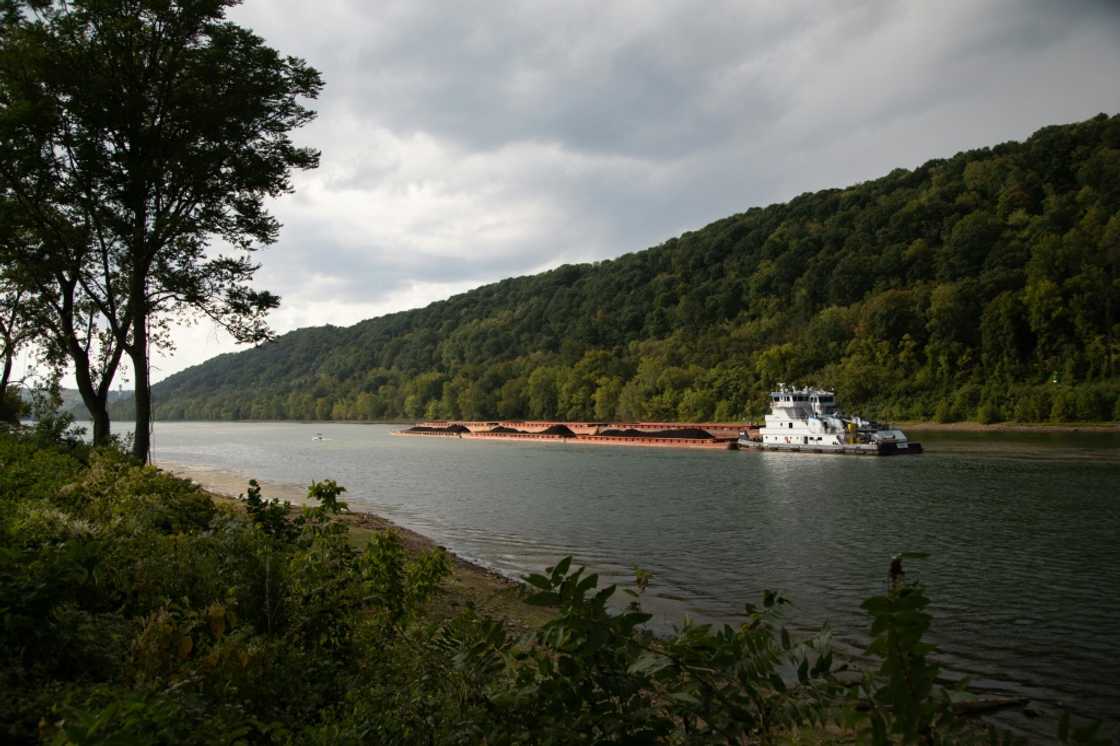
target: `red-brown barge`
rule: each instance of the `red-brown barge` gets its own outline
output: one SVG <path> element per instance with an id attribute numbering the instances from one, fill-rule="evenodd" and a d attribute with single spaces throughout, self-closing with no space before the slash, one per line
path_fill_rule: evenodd
<path id="1" fill-rule="evenodd" d="M 757 429 L 756 425 L 737 423 L 674 423 L 652 422 L 627 423 L 499 420 L 482 421 L 438 420 L 419 423 L 411 428 L 393 433 L 399 435 L 494 440 L 510 440 L 597 445 L 729 450 L 737 448 L 737 440 L 741 433 Z"/>

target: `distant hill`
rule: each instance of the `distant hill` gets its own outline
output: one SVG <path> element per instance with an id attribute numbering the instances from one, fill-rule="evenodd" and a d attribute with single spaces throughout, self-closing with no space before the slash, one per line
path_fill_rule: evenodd
<path id="1" fill-rule="evenodd" d="M 80 393 L 77 389 L 61 388 L 60 393 L 62 403 L 60 409 L 64 412 L 72 413 L 79 420 L 89 420 L 90 415 L 82 400 Z M 131 402 L 133 394 L 132 390 L 109 391 L 108 400 L 111 404 L 116 403 Z M 31 391 L 22 388 L 19 395 L 27 402 L 31 402 Z"/>
<path id="2" fill-rule="evenodd" d="M 802 195 L 784 204 L 755 207 L 641 252 L 491 284 L 423 308 L 371 319 L 346 328 L 327 326 L 297 330 L 258 348 L 221 356 L 170 377 L 154 388 L 157 417 L 204 419 L 285 418 L 346 420 L 435 417 L 522 417 L 612 420 L 732 419 L 764 412 L 766 392 L 780 381 L 833 387 L 850 408 L 896 418 L 1059 420 L 1116 419 L 1120 405 L 1120 117 L 1102 115 L 1083 123 L 1043 128 L 1026 141 L 965 152 L 850 187 Z"/>

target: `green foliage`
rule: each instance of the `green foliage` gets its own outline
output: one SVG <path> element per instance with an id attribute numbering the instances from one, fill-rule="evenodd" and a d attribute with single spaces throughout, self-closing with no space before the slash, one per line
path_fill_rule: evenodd
<path id="1" fill-rule="evenodd" d="M 77 477 L 82 470 L 81 453 L 58 447 L 44 447 L 37 439 L 16 437 L 11 435 L 0 434 L 0 494 L 32 499 L 46 500 L 56 495 L 61 487 Z"/>
<path id="2" fill-rule="evenodd" d="M 396 531 L 389 530 L 378 534 L 371 538 L 358 562 L 358 571 L 363 582 L 367 598 L 374 600 L 390 623 L 400 624 L 419 611 L 438 589 L 441 582 L 451 574 L 451 567 L 448 555 L 441 547 L 410 560 Z"/>
<path id="3" fill-rule="evenodd" d="M 835 678 L 828 631 L 797 641 L 780 622 L 788 601 L 769 591 L 736 627 L 685 623 L 671 635 L 657 637 L 642 627 L 651 618 L 639 604 L 652 576 L 639 568 L 625 604 L 570 558 L 526 579 L 525 600 L 551 609 L 548 622 L 520 634 L 469 607 L 451 618 L 429 614 L 430 603 L 452 571 L 446 551 L 409 552 L 395 531 L 377 532 L 360 552 L 340 521 L 342 487 L 331 481 L 313 483 L 307 493 L 320 504 L 293 515 L 288 506 L 261 498 L 259 485 L 250 482 L 245 511 L 214 506 L 196 487 L 110 452 L 94 452 L 85 465 L 60 445 L 44 447 L 33 439 L 0 435 L 0 464 L 32 464 L 0 482 L 0 718 L 7 743 L 400 743 L 799 743 L 798 733 L 829 734 L 879 743 L 979 743 L 980 729 L 964 727 L 935 681 L 934 649 L 923 639 L 931 621 L 923 587 L 903 581 L 899 564 L 890 591 L 864 602 L 872 620 L 870 654 L 880 662 L 854 691 Z M 1065 743 L 1101 743 L 1095 727 L 1063 725 L 1059 737 Z"/>
<path id="4" fill-rule="evenodd" d="M 97 450 L 83 464 L 64 442 L 48 447 L 31 435 L 0 435 L 0 562 L 0 714 L 7 743 L 32 741 L 37 732 L 51 742 L 210 743 L 283 738 L 317 718 L 316 713 L 343 698 L 356 651 L 377 648 L 414 620 L 451 570 L 443 550 L 395 562 L 383 552 L 357 553 L 333 517 L 346 508 L 337 498 L 345 489 L 330 480 L 312 485 L 308 494 L 321 502 L 290 521 L 263 501 L 255 484 L 248 490 L 261 509 L 251 514 L 219 509 L 195 485 L 134 462 L 116 450 Z M 392 536 L 377 543 L 404 555 L 399 540 Z"/>
<path id="5" fill-rule="evenodd" d="M 92 0 L 4 1 L 0 32 L 0 161 L 0 197 L 11 216 L 0 251 L 17 289 L 33 297 L 42 314 L 33 323 L 55 358 L 69 357 L 84 399 L 93 410 L 95 443 L 103 446 L 109 430 L 104 410 L 112 380 L 126 350 L 132 359 L 136 424 L 133 454 L 145 461 L 149 450 L 150 397 L 148 347 L 164 344 L 170 320 L 185 314 L 211 318 L 242 342 L 258 342 L 272 336 L 263 317 L 280 299 L 251 284 L 257 267 L 250 252 L 276 241 L 280 227 L 265 203 L 291 190 L 292 171 L 318 167 L 318 152 L 292 143 L 290 133 L 316 116 L 300 99 L 316 97 L 323 86 L 319 73 L 298 57 L 280 55 L 258 36 L 225 17 L 232 0 L 132 0 L 124 4 Z M 231 251 L 216 256 L 207 249 L 217 238 Z M 12 336 L 4 313 L 3 343 Z M 4 281 L 0 302 L 10 296 Z"/>
<path id="6" fill-rule="evenodd" d="M 136 530 L 149 529 L 165 534 L 191 533 L 209 528 L 216 511 L 212 501 L 189 480 L 177 478 L 152 466 L 138 466 L 132 458 L 114 448 L 99 449 L 92 454 L 89 468 L 79 480 L 60 490 L 58 501 L 74 509 L 76 515 L 95 522 Z"/>
<path id="7" fill-rule="evenodd" d="M 239 496 L 245 503 L 247 513 L 253 523 L 266 533 L 284 541 L 292 541 L 298 533 L 296 527 L 287 519 L 291 506 L 290 502 L 276 499 L 266 500 L 261 497 L 261 488 L 255 478 L 248 481 L 247 493 Z"/>
<path id="8" fill-rule="evenodd" d="M 867 675 L 861 687 L 870 705 L 869 713 L 874 744 L 888 744 L 895 738 L 902 743 L 953 742 L 950 736 L 954 734 L 952 706 L 947 692 L 934 689 L 939 667 L 929 659 L 936 647 L 922 640 L 933 619 L 926 610 L 929 602 L 921 583 L 903 581 L 901 574 L 902 557 L 897 557 L 892 566 L 892 586 L 886 594 L 866 599 L 861 606 L 872 617 L 871 638 L 867 653 L 881 659 L 878 671 Z"/>
<path id="9" fill-rule="evenodd" d="M 489 285 L 421 309 L 371 319 L 346 329 L 328 326 L 295 331 L 266 346 L 218 358 L 169 378 L 153 389 L 160 418 L 233 419 L 258 418 L 377 420 L 408 418 L 735 419 L 762 414 L 767 389 L 779 381 L 833 386 L 846 406 L 869 415 L 926 419 L 1106 420 L 1114 417 L 1120 384 L 1120 220 L 1120 193 L 1106 181 L 1117 160 L 1120 116 L 1101 116 L 1083 123 L 1042 129 L 1024 142 L 970 151 L 847 188 L 802 195 L 788 203 L 748 210 L 649 249 L 592 265 L 577 265 Z M 1044 390 L 1055 375 L 1066 395 Z M 989 385 L 997 395 L 978 396 Z"/>

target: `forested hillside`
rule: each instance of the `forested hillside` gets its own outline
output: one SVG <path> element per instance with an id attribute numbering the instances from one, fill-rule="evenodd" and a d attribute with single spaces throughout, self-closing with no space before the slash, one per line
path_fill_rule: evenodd
<path id="1" fill-rule="evenodd" d="M 323 327 L 298 330 L 253 350 L 224 355 L 171 377 L 155 387 L 158 418 L 205 419 L 274 418 L 365 420 L 390 418 L 517 417 L 616 420 L 728 420 L 763 412 L 766 392 L 779 381 L 834 387 L 849 408 L 893 418 L 1056 420 L 1120 419 L 1120 116 L 1099 116 L 1084 123 L 1043 128 L 1026 141 L 971 151 L 850 187 L 802 195 L 787 203 L 754 208 L 635 254 L 495 283 L 423 308 L 368 320 L 348 328 Z"/>

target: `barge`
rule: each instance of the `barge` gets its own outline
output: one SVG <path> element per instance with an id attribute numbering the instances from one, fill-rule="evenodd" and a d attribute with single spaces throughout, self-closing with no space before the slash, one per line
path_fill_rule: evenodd
<path id="1" fill-rule="evenodd" d="M 843 415 L 838 408 L 834 392 L 814 388 L 791 389 L 779 384 L 779 390 L 770 393 L 771 411 L 765 418 L 765 425 L 756 432 L 743 431 L 738 440 L 738 447 L 764 450 L 855 455 L 916 455 L 922 452 L 921 444 L 909 440 L 903 431 L 855 416 Z"/>
<path id="2" fill-rule="evenodd" d="M 560 444 L 602 445 L 699 449 L 730 450 L 738 448 L 738 434 L 755 429 L 753 425 L 730 423 L 638 423 L 616 424 L 596 422 L 530 421 L 439 421 L 420 422 L 413 427 L 392 433 L 401 436 L 446 437 L 483 440 L 526 441 Z"/>

